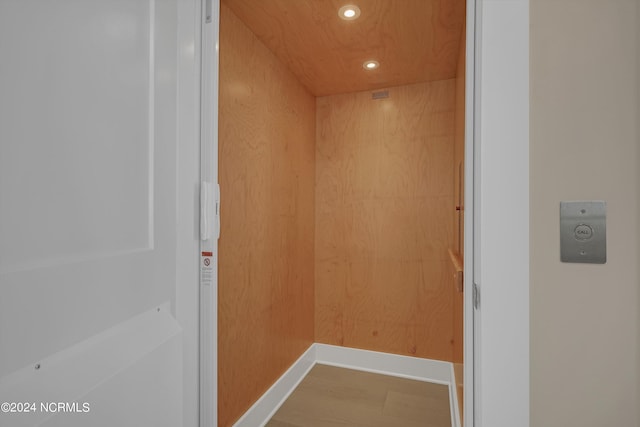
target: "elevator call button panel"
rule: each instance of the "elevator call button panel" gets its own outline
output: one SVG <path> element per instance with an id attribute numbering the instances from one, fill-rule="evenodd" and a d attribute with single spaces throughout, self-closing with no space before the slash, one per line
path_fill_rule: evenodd
<path id="1" fill-rule="evenodd" d="M 589 263 L 602 264 L 606 263 L 606 201 L 566 201 L 560 203 L 560 227 L 561 261 L 569 263 Z"/>

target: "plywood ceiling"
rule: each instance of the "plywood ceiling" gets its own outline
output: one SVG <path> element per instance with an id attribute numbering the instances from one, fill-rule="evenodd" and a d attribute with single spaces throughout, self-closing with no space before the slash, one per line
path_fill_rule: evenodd
<path id="1" fill-rule="evenodd" d="M 303 85 L 316 96 L 320 96 L 453 78 L 456 74 L 457 54 L 464 21 L 465 0 L 222 0 L 281 61 L 285 63 Z M 338 17 L 338 9 L 345 4 L 356 4 L 362 11 L 358 20 L 344 21 Z M 379 69 L 371 71 L 363 70 L 362 63 L 372 58 L 380 63 Z"/>

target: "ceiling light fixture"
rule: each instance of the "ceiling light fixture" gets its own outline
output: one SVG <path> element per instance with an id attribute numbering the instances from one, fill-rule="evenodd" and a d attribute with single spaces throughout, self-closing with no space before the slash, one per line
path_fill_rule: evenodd
<path id="1" fill-rule="evenodd" d="M 368 60 L 363 63 L 363 68 L 366 70 L 373 70 L 379 67 L 380 63 L 374 60 Z"/>
<path id="2" fill-rule="evenodd" d="M 338 12 L 339 17 L 344 20 L 353 20 L 357 19 L 360 15 L 361 12 L 358 6 L 352 5 L 345 5 L 340 8 Z"/>

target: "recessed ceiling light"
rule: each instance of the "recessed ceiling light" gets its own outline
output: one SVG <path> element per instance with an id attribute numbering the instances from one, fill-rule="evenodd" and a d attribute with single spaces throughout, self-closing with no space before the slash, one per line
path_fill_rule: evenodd
<path id="1" fill-rule="evenodd" d="M 363 68 L 367 70 L 372 70 L 378 68 L 380 64 L 377 61 L 373 60 L 368 60 L 363 63 Z"/>
<path id="2" fill-rule="evenodd" d="M 357 19 L 360 15 L 361 11 L 360 10 L 357 6 L 353 5 L 345 5 L 340 8 L 338 12 L 339 17 L 344 20 L 353 20 Z"/>

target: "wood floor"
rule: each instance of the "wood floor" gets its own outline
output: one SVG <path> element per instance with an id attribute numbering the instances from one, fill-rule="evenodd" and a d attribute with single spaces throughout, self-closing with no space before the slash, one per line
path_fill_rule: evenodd
<path id="1" fill-rule="evenodd" d="M 451 418 L 448 386 L 430 383 L 317 364 L 308 374 L 266 425 L 268 427 L 414 427 L 451 427 Z"/>

